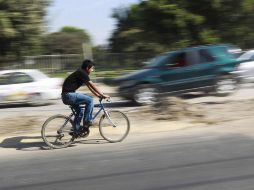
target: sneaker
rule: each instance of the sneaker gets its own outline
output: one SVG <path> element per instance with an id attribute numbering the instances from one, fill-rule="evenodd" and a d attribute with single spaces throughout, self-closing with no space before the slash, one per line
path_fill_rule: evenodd
<path id="1" fill-rule="evenodd" d="M 80 127 L 76 132 L 75 129 L 72 128 L 69 133 L 69 135 L 70 135 L 75 138 L 86 137 L 90 134 L 90 132 L 89 127 L 85 127 L 81 126 Z"/>
<path id="2" fill-rule="evenodd" d="M 71 136 L 75 135 L 74 134 L 74 130 L 75 132 L 74 128 L 71 128 L 69 134 Z"/>
<path id="3" fill-rule="evenodd" d="M 69 135 L 73 136 L 78 134 L 83 130 L 83 126 L 80 126 L 78 130 L 76 130 L 73 128 L 70 129 Z"/>

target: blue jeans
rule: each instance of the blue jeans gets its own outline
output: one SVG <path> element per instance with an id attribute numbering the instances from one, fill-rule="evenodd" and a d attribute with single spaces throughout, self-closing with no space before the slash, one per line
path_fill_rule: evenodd
<path id="1" fill-rule="evenodd" d="M 70 93 L 66 93 L 62 94 L 62 100 L 64 104 L 70 105 L 74 108 L 77 113 L 77 116 L 79 117 L 75 117 L 74 123 L 76 124 L 76 129 L 79 129 L 82 118 L 84 123 L 87 122 L 92 122 L 93 116 L 93 106 L 94 108 L 93 98 L 90 96 L 84 94 L 71 92 Z M 81 103 L 82 104 L 85 104 L 85 111 L 80 108 Z"/>

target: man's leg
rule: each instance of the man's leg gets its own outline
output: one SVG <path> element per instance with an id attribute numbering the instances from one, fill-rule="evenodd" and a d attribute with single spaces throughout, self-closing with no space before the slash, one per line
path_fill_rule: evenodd
<path id="1" fill-rule="evenodd" d="M 72 93 L 67 93 L 64 95 L 62 97 L 64 103 L 70 105 L 75 109 L 76 113 L 74 120 L 75 128 L 75 130 L 78 130 L 80 127 L 80 123 L 83 117 L 83 114 L 85 114 L 81 112 L 81 108 L 80 107 L 77 103 L 77 93 L 71 92 Z"/>
<path id="2" fill-rule="evenodd" d="M 86 106 L 84 116 L 84 120 L 83 118 L 84 124 L 86 124 L 92 122 L 93 116 L 93 106 L 94 108 L 93 98 L 90 96 L 84 94 L 78 93 L 77 94 L 77 99 L 76 103 L 80 105 L 81 104 L 85 104 Z"/>
<path id="3" fill-rule="evenodd" d="M 83 114 L 82 111 L 82 110 L 79 105 L 74 105 L 73 108 L 75 109 L 76 113 L 76 115 L 74 119 L 74 122 L 76 130 L 79 130 L 81 121 L 83 117 L 84 112 Z"/>

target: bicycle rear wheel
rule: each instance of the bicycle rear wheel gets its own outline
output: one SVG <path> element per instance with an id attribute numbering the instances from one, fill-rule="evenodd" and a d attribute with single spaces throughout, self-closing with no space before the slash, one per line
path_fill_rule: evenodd
<path id="1" fill-rule="evenodd" d="M 44 141 L 49 147 L 56 149 L 65 148 L 67 147 L 73 142 L 74 138 L 70 135 L 69 134 L 74 125 L 72 120 L 68 117 L 63 115 L 56 115 L 51 117 L 46 120 L 42 127 L 41 134 Z"/>
<path id="2" fill-rule="evenodd" d="M 102 116 L 99 122 L 99 130 L 102 137 L 106 140 L 113 143 L 114 142 L 119 142 L 126 138 L 129 132 L 130 128 L 130 123 L 128 117 L 123 113 L 120 111 L 113 110 L 106 112 L 108 113 L 108 117 L 106 114 L 102 115 Z"/>

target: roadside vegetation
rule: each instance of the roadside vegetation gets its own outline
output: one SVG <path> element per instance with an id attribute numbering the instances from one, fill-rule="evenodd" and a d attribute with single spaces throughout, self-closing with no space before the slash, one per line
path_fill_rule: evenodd
<path id="1" fill-rule="evenodd" d="M 87 33 L 86 29 L 66 26 L 56 32 L 48 33 L 46 20 L 47 9 L 54 0 L 37 0 L 33 1 L 25 0 L 20 1 L 16 0 L 0 1 L 0 40 L 1 44 L 0 51 L 0 67 L 4 67 L 18 63 L 21 64 L 25 62 L 24 56 L 78 54 L 84 58 L 84 43 L 88 47 L 92 47 L 93 57 L 101 70 L 107 70 L 103 73 L 98 72 L 98 75 L 107 77 L 120 75 L 122 73 L 117 71 L 110 72 L 108 68 L 118 69 L 125 68 L 139 68 L 141 62 L 150 58 L 159 53 L 176 49 L 195 45 L 206 44 L 229 43 L 237 45 L 244 49 L 253 48 L 254 34 L 254 27 L 253 23 L 254 17 L 254 0 L 197 0 L 193 1 L 187 0 L 143 0 L 128 7 L 123 7 L 112 10 L 112 16 L 116 22 L 116 27 L 109 40 L 109 45 L 94 46 L 92 42 L 92 34 Z M 69 66 L 77 64 L 71 62 Z M 59 60 L 63 62 L 67 60 Z"/>

